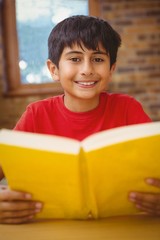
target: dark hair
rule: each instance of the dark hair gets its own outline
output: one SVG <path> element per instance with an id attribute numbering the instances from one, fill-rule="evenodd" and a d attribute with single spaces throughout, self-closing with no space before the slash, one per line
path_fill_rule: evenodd
<path id="1" fill-rule="evenodd" d="M 121 38 L 119 34 L 112 28 L 108 22 L 102 19 L 96 17 L 88 16 L 79 15 L 75 16 L 69 17 L 58 23 L 52 30 L 49 36 L 48 41 L 48 57 L 58 68 L 60 58 L 63 51 L 66 46 L 71 47 L 76 43 L 82 47 L 82 44 L 89 49 L 97 50 L 99 42 L 105 48 L 110 57 L 110 66 L 112 66 L 116 61 L 118 48 L 121 44 Z"/>

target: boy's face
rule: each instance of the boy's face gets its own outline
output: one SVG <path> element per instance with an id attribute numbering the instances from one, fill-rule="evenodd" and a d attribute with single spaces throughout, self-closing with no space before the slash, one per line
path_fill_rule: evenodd
<path id="1" fill-rule="evenodd" d="M 54 80 L 59 80 L 64 90 L 65 96 L 65 100 L 66 106 L 70 109 L 74 111 L 74 103 L 78 102 L 81 103 L 89 104 L 88 109 L 93 108 L 97 106 L 99 101 L 99 96 L 101 92 L 107 89 L 108 83 L 111 79 L 112 74 L 115 68 L 114 64 L 110 69 L 110 60 L 108 54 L 104 48 L 100 44 L 97 51 L 85 48 L 82 44 L 83 50 L 79 45 L 75 45 L 71 48 L 66 46 L 63 51 L 60 59 L 58 69 L 49 59 L 47 63 Z"/>

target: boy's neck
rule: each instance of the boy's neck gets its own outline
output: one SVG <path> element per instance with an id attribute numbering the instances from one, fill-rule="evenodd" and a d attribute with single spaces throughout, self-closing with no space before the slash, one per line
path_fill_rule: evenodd
<path id="1" fill-rule="evenodd" d="M 85 112 L 95 109 L 99 104 L 99 96 L 95 99 L 96 98 L 92 99 L 81 99 L 77 98 L 76 100 L 74 97 L 74 100 L 70 99 L 64 95 L 64 104 L 66 108 L 73 112 Z"/>

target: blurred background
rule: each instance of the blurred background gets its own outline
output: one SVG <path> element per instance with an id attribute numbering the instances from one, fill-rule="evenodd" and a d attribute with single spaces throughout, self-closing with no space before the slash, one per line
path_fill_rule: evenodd
<path id="1" fill-rule="evenodd" d="M 122 45 L 119 52 L 117 62 L 117 69 L 113 77 L 113 80 L 109 88 L 109 92 L 117 92 L 131 95 L 141 102 L 146 113 L 151 117 L 153 121 L 160 121 L 160 0 L 114 0 L 110 1 L 106 0 L 69 0 L 65 1 L 55 0 L 0 0 L 0 128 L 7 128 L 12 129 L 19 118 L 29 103 L 41 99 L 62 93 L 61 87 L 56 83 L 52 82 L 45 64 L 47 57 L 47 40 L 49 33 L 56 23 L 69 16 L 80 14 L 98 16 L 108 21 L 120 34 L 122 38 Z"/>

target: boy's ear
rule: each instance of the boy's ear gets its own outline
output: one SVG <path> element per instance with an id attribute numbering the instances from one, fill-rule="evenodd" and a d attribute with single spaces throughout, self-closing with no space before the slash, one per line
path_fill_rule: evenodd
<path id="1" fill-rule="evenodd" d="M 116 63 L 115 62 L 112 66 L 110 72 L 111 70 L 111 74 L 113 74 L 113 72 L 114 72 L 116 67 Z"/>
<path id="2" fill-rule="evenodd" d="M 47 66 L 51 75 L 53 80 L 58 81 L 59 81 L 59 76 L 58 72 L 59 74 L 58 68 L 49 58 L 46 63 L 47 63 Z"/>
<path id="3" fill-rule="evenodd" d="M 116 63 L 114 63 L 111 67 L 110 72 L 110 76 L 109 81 L 113 80 L 112 79 L 112 75 L 116 68 Z"/>

